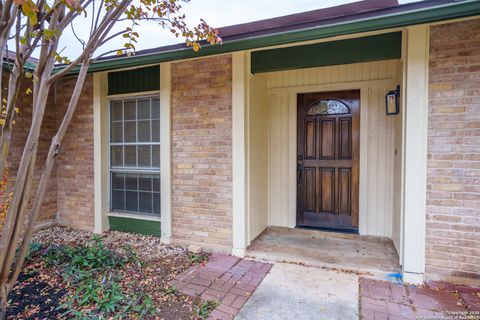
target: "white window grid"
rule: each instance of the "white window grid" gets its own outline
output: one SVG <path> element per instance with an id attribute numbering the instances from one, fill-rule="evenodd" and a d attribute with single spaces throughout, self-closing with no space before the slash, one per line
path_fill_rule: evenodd
<path id="1" fill-rule="evenodd" d="M 158 216 L 157 213 L 140 212 L 140 191 L 138 186 L 137 190 L 137 211 L 119 210 L 113 210 L 112 206 L 113 202 L 113 190 L 112 186 L 113 174 L 117 173 L 122 174 L 155 175 L 160 179 L 160 166 L 153 166 L 153 148 L 150 148 L 150 167 L 143 166 L 141 167 L 138 166 L 138 146 L 158 146 L 160 149 L 160 129 L 159 133 L 158 141 L 153 142 L 153 130 L 152 121 L 156 120 L 160 121 L 160 113 L 158 118 L 153 118 L 152 112 L 153 108 L 153 100 L 158 100 L 158 96 L 147 96 L 123 97 L 108 100 L 108 121 L 109 163 L 110 186 L 109 190 L 110 194 L 110 211 L 124 213 L 132 213 L 140 215 Z M 135 122 L 136 140 L 138 140 L 138 100 L 149 100 L 150 104 L 149 108 L 150 116 L 148 120 L 150 120 L 150 142 L 125 142 L 125 122 Z M 136 146 L 135 154 L 136 162 L 136 166 L 125 166 L 125 152 L 122 148 L 122 162 L 123 166 L 112 166 L 111 160 L 112 146 Z M 111 123 L 122 123 L 122 142 L 111 142 Z M 135 101 L 135 119 L 125 120 L 125 101 Z M 122 120 L 112 120 L 112 102 L 122 102 Z M 126 191 L 130 191 L 126 187 L 126 177 L 124 180 L 124 195 L 123 199 L 124 203 L 123 207 L 127 209 L 126 200 Z M 153 181 L 151 193 L 152 195 L 152 212 L 154 205 L 154 194 L 161 193 L 153 190 Z M 139 119 L 143 121 L 148 119 Z"/>

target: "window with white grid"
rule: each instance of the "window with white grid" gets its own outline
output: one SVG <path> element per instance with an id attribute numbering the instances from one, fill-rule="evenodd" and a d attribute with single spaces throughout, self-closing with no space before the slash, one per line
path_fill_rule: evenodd
<path id="1" fill-rule="evenodd" d="M 110 211 L 115 212 L 123 212 L 144 215 L 160 216 L 160 105 L 158 97 L 141 97 L 110 100 L 109 105 L 110 123 Z"/>

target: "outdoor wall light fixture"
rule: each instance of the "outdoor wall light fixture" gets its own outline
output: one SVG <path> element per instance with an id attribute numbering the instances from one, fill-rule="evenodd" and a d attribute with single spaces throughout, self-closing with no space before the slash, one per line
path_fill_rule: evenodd
<path id="1" fill-rule="evenodd" d="M 386 109 L 386 115 L 395 115 L 399 113 L 399 107 L 400 91 L 400 87 L 398 84 L 395 90 L 388 91 L 388 92 L 385 97 Z"/>

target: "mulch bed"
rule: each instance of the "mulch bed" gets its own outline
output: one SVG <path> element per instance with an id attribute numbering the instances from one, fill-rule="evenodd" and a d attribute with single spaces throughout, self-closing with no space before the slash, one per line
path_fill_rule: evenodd
<path id="1" fill-rule="evenodd" d="M 7 319 L 13 319 L 17 318 L 24 319 L 50 319 L 57 318 L 65 311 L 61 309 L 57 310 L 57 308 L 61 303 L 62 298 L 67 294 L 67 290 L 61 287 L 54 287 L 50 284 L 39 279 L 41 273 L 37 272 L 29 273 L 25 272 L 20 275 L 16 286 L 9 296 L 9 307 L 7 311 Z"/>
<path id="2" fill-rule="evenodd" d="M 141 291 L 150 296 L 157 311 L 155 316 L 146 316 L 147 319 L 196 319 L 195 312 L 201 302 L 198 298 L 190 297 L 171 290 L 173 281 L 178 274 L 188 269 L 193 264 L 190 253 L 183 248 L 162 245 L 159 238 L 118 232 L 106 232 L 101 238 L 105 246 L 112 251 L 122 253 L 127 246 L 133 250 L 141 263 L 129 263 L 121 268 L 115 269 L 122 291 L 127 294 Z M 25 264 L 24 269 L 9 297 L 9 307 L 7 313 L 7 319 L 58 319 L 65 310 L 58 307 L 65 301 L 67 296 L 75 291 L 75 285 L 66 281 L 60 267 L 47 265 L 42 256 L 46 253 L 41 250 L 32 254 Z M 72 247 L 85 246 L 92 237 L 91 233 L 71 229 L 63 227 L 55 227 L 50 229 L 42 230 L 35 234 L 32 242 L 41 244 L 43 249 L 53 246 L 67 246 Z"/>

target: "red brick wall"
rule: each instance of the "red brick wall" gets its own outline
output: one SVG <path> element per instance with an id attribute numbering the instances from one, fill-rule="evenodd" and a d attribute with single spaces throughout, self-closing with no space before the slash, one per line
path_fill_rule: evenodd
<path id="1" fill-rule="evenodd" d="M 172 64 L 172 191 L 173 239 L 177 244 L 195 243 L 211 250 L 231 252 L 232 240 L 232 94 L 231 83 L 232 75 L 231 56 L 220 56 L 177 63 Z"/>
<path id="2" fill-rule="evenodd" d="M 88 75 L 76 111 L 62 143 L 57 161 L 57 194 L 58 222 L 63 225 L 85 230 L 93 231 L 94 225 L 94 155 L 93 150 L 94 146 L 93 133 L 93 75 Z M 55 102 L 57 110 L 57 123 L 60 124 L 72 93 L 76 78 L 66 78 L 57 83 L 55 89 Z"/>
<path id="3" fill-rule="evenodd" d="M 429 129 L 428 134 L 427 221 L 426 258 L 426 272 L 428 277 L 453 278 L 457 277 L 480 278 L 480 19 L 431 27 L 430 47 Z"/>
<path id="4" fill-rule="evenodd" d="M 31 124 L 32 110 L 32 95 L 28 95 L 24 94 L 31 81 L 25 80 L 22 84 L 20 95 L 17 105 L 19 112 L 16 116 L 12 134 L 12 138 L 8 160 L 9 168 L 9 188 L 13 188 L 15 178 Z M 39 145 L 30 202 L 32 201 L 38 184 L 45 159 L 49 149 L 51 139 L 54 134 L 56 126 L 55 109 L 52 103 L 48 103 L 47 105 L 39 141 Z M 55 219 L 57 210 L 56 201 L 56 176 L 54 172 L 50 179 L 48 189 L 43 204 L 39 220 L 44 223 Z M 8 81 L 9 73 L 4 71 L 2 85 L 8 87 Z"/>

